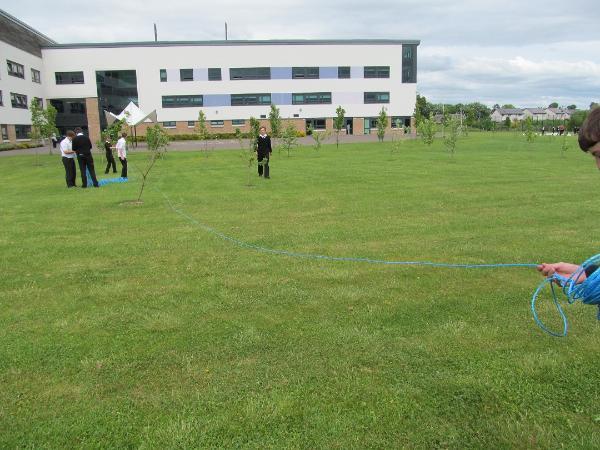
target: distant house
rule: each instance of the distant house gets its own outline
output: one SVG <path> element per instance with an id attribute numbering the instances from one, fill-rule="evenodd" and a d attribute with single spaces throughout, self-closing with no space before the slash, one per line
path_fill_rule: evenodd
<path id="1" fill-rule="evenodd" d="M 449 114 L 448 117 L 456 119 L 458 121 L 463 121 L 466 119 L 466 115 L 463 113 L 456 113 L 454 114 Z M 438 124 L 441 124 L 444 120 L 444 115 L 442 114 L 435 114 L 433 117 L 434 122 Z"/>
<path id="2" fill-rule="evenodd" d="M 505 121 L 507 117 L 512 121 L 519 121 L 524 119 L 524 110 L 519 108 L 514 108 L 508 109 L 498 108 L 493 110 L 490 116 L 492 121 L 497 122 L 501 122 Z"/>
<path id="3" fill-rule="evenodd" d="M 571 114 L 577 110 L 572 110 L 561 108 L 546 108 L 547 118 L 549 120 L 568 120 L 571 118 Z"/>
<path id="4" fill-rule="evenodd" d="M 547 119 L 547 112 L 545 108 L 524 108 L 524 118 L 526 118 L 531 117 L 533 121 L 542 121 Z"/>

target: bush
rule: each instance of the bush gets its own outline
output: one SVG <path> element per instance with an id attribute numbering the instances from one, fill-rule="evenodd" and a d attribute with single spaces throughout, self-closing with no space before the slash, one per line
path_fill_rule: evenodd
<path id="1" fill-rule="evenodd" d="M 28 142 L 22 142 L 18 143 L 8 143 L 0 144 L 0 151 L 5 151 L 17 149 L 26 149 L 43 147 L 44 146 L 40 143 Z"/>

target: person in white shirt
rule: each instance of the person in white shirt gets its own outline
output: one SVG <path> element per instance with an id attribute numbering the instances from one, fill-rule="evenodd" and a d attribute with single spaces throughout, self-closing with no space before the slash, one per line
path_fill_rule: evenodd
<path id="1" fill-rule="evenodd" d="M 76 170 L 75 161 L 76 153 L 72 149 L 72 141 L 75 136 L 75 134 L 72 130 L 68 130 L 64 139 L 60 143 L 60 149 L 63 164 L 65 168 L 67 188 L 76 187 L 75 181 L 76 179 Z"/>
<path id="2" fill-rule="evenodd" d="M 119 159 L 122 166 L 121 178 L 127 178 L 127 143 L 126 141 L 127 133 L 123 132 L 121 136 L 116 145 L 117 150 Z"/>

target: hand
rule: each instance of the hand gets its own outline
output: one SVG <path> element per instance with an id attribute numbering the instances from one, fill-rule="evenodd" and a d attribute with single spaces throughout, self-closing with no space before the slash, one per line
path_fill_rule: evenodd
<path id="1" fill-rule="evenodd" d="M 558 263 L 546 263 L 540 264 L 537 268 L 537 270 L 547 277 L 554 275 L 555 273 L 562 277 L 569 278 L 575 273 L 580 270 L 580 266 L 575 264 L 560 262 Z M 581 283 L 586 280 L 586 275 L 584 271 L 582 271 L 575 283 Z"/>

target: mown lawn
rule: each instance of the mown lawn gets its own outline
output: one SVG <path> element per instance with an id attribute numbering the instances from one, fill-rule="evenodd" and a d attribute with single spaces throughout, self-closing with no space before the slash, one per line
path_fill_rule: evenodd
<path id="1" fill-rule="evenodd" d="M 581 261 L 599 251 L 600 176 L 590 157 L 577 149 L 574 139 L 563 156 L 558 138 L 547 137 L 529 145 L 521 135 L 473 133 L 460 141 L 452 159 L 438 141 L 430 148 L 417 141 L 405 143 L 399 153 L 391 154 L 389 144 L 354 144 L 295 149 L 290 157 L 274 153 L 271 180 L 253 179 L 254 187 L 247 187 L 247 170 L 237 151 L 171 153 L 155 166 L 141 206 L 126 203 L 136 198 L 141 183 L 133 167 L 129 183 L 84 190 L 66 190 L 59 157 L 44 155 L 36 167 L 34 156 L 0 157 L 0 448 L 142 447 L 147 448 L 395 448 L 600 447 L 599 328 L 595 308 L 578 304 L 565 308 L 571 324 L 568 338 L 551 338 L 535 326 L 529 308 L 530 297 L 540 278 L 535 270 L 524 268 L 458 270 L 310 260 L 260 253 L 217 237 L 172 210 L 164 196 L 189 217 L 242 241 L 275 249 L 347 257 L 470 263 Z M 560 325 L 551 308 L 540 309 L 550 324 Z M 131 165 L 142 167 L 146 155 L 132 152 Z"/>

